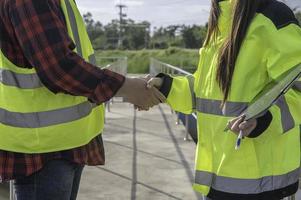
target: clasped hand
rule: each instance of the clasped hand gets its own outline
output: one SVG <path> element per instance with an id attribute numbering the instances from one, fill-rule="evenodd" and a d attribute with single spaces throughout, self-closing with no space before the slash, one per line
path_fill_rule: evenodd
<path id="1" fill-rule="evenodd" d="M 141 110 L 148 110 L 152 107 L 161 103 L 165 102 L 166 100 L 165 96 L 155 87 L 154 87 L 150 84 L 147 82 L 151 79 L 148 75 L 148 77 L 142 78 L 126 78 L 124 84 L 118 92 L 117 95 L 118 96 L 124 97 L 125 101 L 133 104 L 138 108 Z"/>
<path id="2" fill-rule="evenodd" d="M 257 124 L 257 119 L 252 119 L 248 121 L 243 120 L 246 118 L 244 116 L 240 116 L 236 118 L 235 118 L 228 122 L 227 126 L 229 130 L 230 130 L 236 134 L 238 135 L 241 130 L 243 134 L 243 136 L 247 136 L 256 128 Z"/>

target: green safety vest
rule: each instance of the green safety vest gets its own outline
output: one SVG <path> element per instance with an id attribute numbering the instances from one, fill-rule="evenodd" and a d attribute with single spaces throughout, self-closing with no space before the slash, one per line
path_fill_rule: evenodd
<path id="1" fill-rule="evenodd" d="M 229 33 L 231 25 L 231 1 L 221 1 L 222 12 L 219 23 L 220 32 L 216 40 L 200 50 L 200 61 L 197 71 L 191 76 L 182 77 L 178 76 L 171 77 L 172 82 L 166 102 L 174 109 L 180 112 L 188 114 L 197 111 L 198 135 L 198 142 L 196 151 L 195 176 L 194 190 L 207 195 L 211 189 L 227 193 L 242 194 L 258 194 L 284 188 L 297 182 L 299 177 L 300 155 L 300 135 L 299 124 L 301 124 L 301 92 L 301 82 L 297 82 L 295 90 L 291 90 L 274 105 L 270 109 L 273 119 L 269 127 L 263 134 L 256 138 L 244 138 L 239 150 L 234 150 L 237 136 L 230 131 L 223 133 L 228 121 L 241 114 L 256 95 L 262 90 L 264 86 L 284 72 L 301 63 L 301 28 L 294 23 L 277 29 L 272 21 L 261 13 L 257 13 L 249 28 L 237 60 L 231 89 L 229 97 L 224 108 L 221 108 L 223 95 L 216 80 L 216 74 L 219 50 Z"/>
<path id="2" fill-rule="evenodd" d="M 1 73 L 0 86 L 0 149 L 8 151 L 24 153 L 39 153 L 52 152 L 70 149 L 81 146 L 86 144 L 103 131 L 104 121 L 104 105 L 98 106 L 88 101 L 86 97 L 78 97 L 66 94 L 55 94 L 49 91 L 40 81 L 35 69 L 28 69 L 17 66 L 7 59 L 4 54 L 0 51 L 0 69 Z M 86 31 L 84 22 L 73 0 L 61 0 L 61 7 L 64 13 L 69 35 L 73 40 L 77 47 L 75 51 L 84 59 L 95 64 L 94 52 Z"/>

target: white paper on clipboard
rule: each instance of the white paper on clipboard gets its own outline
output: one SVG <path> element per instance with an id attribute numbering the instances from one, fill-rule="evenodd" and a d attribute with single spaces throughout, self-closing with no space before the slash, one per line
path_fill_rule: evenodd
<path id="1" fill-rule="evenodd" d="M 243 113 L 244 116 L 246 121 L 255 118 L 259 117 L 265 113 L 276 101 L 288 91 L 301 76 L 301 63 L 290 70 L 283 74 L 274 81 L 273 81 L 266 86 L 252 101 L 248 107 Z"/>

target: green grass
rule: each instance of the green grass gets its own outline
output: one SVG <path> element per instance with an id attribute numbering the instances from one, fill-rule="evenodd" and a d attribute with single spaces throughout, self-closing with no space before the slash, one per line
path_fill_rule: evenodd
<path id="1" fill-rule="evenodd" d="M 183 49 L 177 48 L 170 48 L 165 50 L 150 50 L 128 51 L 115 50 L 111 51 L 97 51 L 96 54 L 97 58 L 104 57 L 120 56 L 128 58 L 128 73 L 139 73 L 144 74 L 149 72 L 150 58 L 154 58 L 163 62 L 179 67 L 191 72 L 194 72 L 198 63 L 199 56 L 198 54 L 198 50 Z"/>

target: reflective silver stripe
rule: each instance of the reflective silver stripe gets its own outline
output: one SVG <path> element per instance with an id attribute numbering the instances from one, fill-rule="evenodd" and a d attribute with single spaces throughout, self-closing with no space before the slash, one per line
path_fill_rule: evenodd
<path id="1" fill-rule="evenodd" d="M 81 45 L 80 38 L 78 30 L 78 28 L 75 15 L 74 16 L 74 12 L 70 3 L 70 0 L 65 0 L 68 14 L 68 16 L 70 23 L 73 35 L 76 45 L 77 53 L 82 57 L 83 57 Z"/>
<path id="2" fill-rule="evenodd" d="M 212 186 L 213 177 L 214 177 L 213 173 L 208 172 L 204 171 L 196 171 L 195 176 L 195 183 L 197 184 L 204 185 L 210 187 Z"/>
<path id="3" fill-rule="evenodd" d="M 39 78 L 37 74 L 20 74 L 13 72 L 9 70 L 0 69 L 0 82 L 4 84 L 4 85 L 13 86 L 17 87 L 21 89 L 34 89 L 44 87 Z M 80 56 L 82 56 L 82 51 L 80 39 L 78 31 L 78 29 L 75 16 L 71 5 L 69 1 L 70 0 L 65 0 L 70 23 L 77 48 L 77 51 Z M 95 56 L 94 54 L 89 57 L 89 60 L 92 64 L 96 64 Z"/>
<path id="4" fill-rule="evenodd" d="M 283 175 L 271 176 L 267 176 L 262 178 L 256 179 L 242 179 L 219 176 L 212 173 L 201 171 L 196 171 L 195 184 L 205 185 L 219 191 L 222 191 L 230 193 L 251 194 L 256 194 L 273 190 L 281 189 L 297 182 L 299 177 L 300 169 L 298 169 Z"/>
<path id="5" fill-rule="evenodd" d="M 191 75 L 186 76 L 187 80 L 188 79 L 190 90 L 192 101 L 192 108 L 195 109 L 196 107 L 196 96 L 194 90 L 194 81 L 195 81 L 193 76 Z"/>
<path id="6" fill-rule="evenodd" d="M 28 113 L 23 113 L 11 112 L 4 109 L 0 108 L 0 123 L 10 126 L 21 128 L 40 128 L 55 125 L 71 122 L 85 117 L 91 113 L 92 109 L 96 107 L 96 105 L 89 102 L 85 102 L 78 105 L 66 108 L 49 111 L 42 112 Z"/>
<path id="7" fill-rule="evenodd" d="M 94 64 L 92 65 L 96 65 L 96 59 L 95 54 L 91 54 L 93 55 L 90 55 L 88 59 L 89 59 L 89 63 Z"/>
<path id="8" fill-rule="evenodd" d="M 221 116 L 234 117 L 238 116 L 248 107 L 248 103 L 242 102 L 226 102 L 224 108 L 221 108 L 222 101 L 220 100 L 214 100 L 198 98 L 196 100 L 196 108 L 198 112 L 209 114 L 217 115 Z"/>
<path id="9" fill-rule="evenodd" d="M 301 92 L 301 81 L 297 81 L 294 85 L 294 87 L 293 88 Z"/>
<path id="10" fill-rule="evenodd" d="M 283 130 L 284 133 L 295 127 L 295 124 L 294 119 L 290 112 L 289 107 L 286 101 L 285 96 L 283 96 L 279 98 L 279 99 L 276 103 L 276 105 L 280 108 L 281 114 L 281 118 Z"/>
<path id="11" fill-rule="evenodd" d="M 43 85 L 40 80 L 37 74 L 20 74 L 10 71 L 11 70 L 0 69 L 0 82 L 4 84 L 4 85 L 17 87 L 23 89 L 34 89 L 43 87 Z"/>

